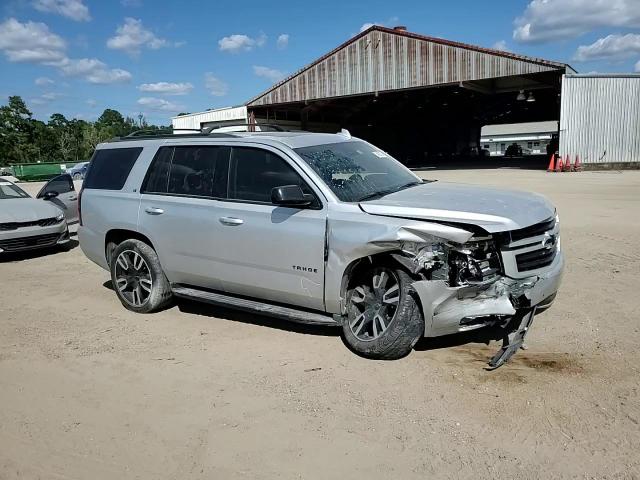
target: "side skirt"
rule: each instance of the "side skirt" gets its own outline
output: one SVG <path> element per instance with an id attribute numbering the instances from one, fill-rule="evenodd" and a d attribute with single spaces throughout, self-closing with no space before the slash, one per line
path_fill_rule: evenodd
<path id="1" fill-rule="evenodd" d="M 251 312 L 263 315 L 280 318 L 295 322 L 313 325 L 338 326 L 339 324 L 331 315 L 285 306 L 230 295 L 178 284 L 172 284 L 172 288 L 173 294 L 177 297 L 199 301 L 228 308 Z"/>

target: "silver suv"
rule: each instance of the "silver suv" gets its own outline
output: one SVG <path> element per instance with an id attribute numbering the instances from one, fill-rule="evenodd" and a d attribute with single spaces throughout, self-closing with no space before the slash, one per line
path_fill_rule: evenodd
<path id="1" fill-rule="evenodd" d="M 385 152 L 345 131 L 337 134 L 274 131 L 124 137 L 99 145 L 92 159 L 81 194 L 79 240 L 86 257 L 110 271 L 113 287 L 124 307 L 143 314 L 168 307 L 173 297 L 184 297 L 307 323 L 341 326 L 345 342 L 357 353 L 371 358 L 394 359 L 407 355 L 421 337 L 441 336 L 490 326 L 502 327 L 504 344 L 490 362 L 492 369 L 502 364 L 520 347 L 535 315 L 552 304 L 564 270 L 555 208 L 541 195 L 422 180 Z"/>

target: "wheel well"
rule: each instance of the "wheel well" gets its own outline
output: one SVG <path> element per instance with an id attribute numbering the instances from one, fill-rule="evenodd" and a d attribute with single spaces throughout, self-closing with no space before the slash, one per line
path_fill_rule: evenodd
<path id="1" fill-rule="evenodd" d="M 394 250 L 392 251 L 384 252 L 369 256 L 360 258 L 355 260 L 348 265 L 343 274 L 340 295 L 344 301 L 346 298 L 346 294 L 354 279 L 358 278 L 358 276 L 368 268 L 372 266 L 383 264 L 387 265 L 392 264 L 405 271 L 414 278 L 416 276 L 406 268 L 408 267 L 401 263 L 394 254 L 398 254 L 398 250 Z"/>
<path id="2" fill-rule="evenodd" d="M 150 247 L 155 249 L 148 237 L 136 231 L 123 229 L 115 229 L 108 231 L 105 237 L 105 257 L 109 265 L 110 263 L 110 256 L 115 246 L 129 239 L 137 239 L 149 245 Z M 109 246 L 113 243 L 113 247 Z"/>

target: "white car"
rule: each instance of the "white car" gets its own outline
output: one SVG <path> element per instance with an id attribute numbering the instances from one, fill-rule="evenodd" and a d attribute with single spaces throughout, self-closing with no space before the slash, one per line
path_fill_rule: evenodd
<path id="1" fill-rule="evenodd" d="M 41 190 L 35 199 L 14 183 L 4 179 L 0 179 L 0 254 L 57 246 L 66 246 L 69 242 L 68 223 L 74 223 L 78 221 L 77 195 L 71 178 L 67 173 L 50 180 Z"/>

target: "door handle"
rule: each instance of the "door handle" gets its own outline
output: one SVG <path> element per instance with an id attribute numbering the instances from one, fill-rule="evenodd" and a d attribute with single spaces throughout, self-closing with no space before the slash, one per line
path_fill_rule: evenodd
<path id="1" fill-rule="evenodd" d="M 146 209 L 145 207 L 145 212 L 151 215 L 160 215 L 164 213 L 164 210 L 160 208 L 152 207 L 147 207 Z"/>
<path id="2" fill-rule="evenodd" d="M 243 224 L 244 222 L 243 220 L 238 218 L 232 217 L 220 217 L 219 220 L 223 225 L 232 226 L 238 226 Z"/>
<path id="3" fill-rule="evenodd" d="M 75 196 L 70 196 L 69 199 L 69 201 L 73 201 L 77 200 L 78 197 L 74 195 Z"/>

